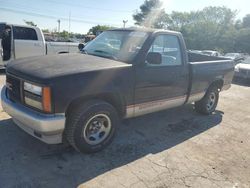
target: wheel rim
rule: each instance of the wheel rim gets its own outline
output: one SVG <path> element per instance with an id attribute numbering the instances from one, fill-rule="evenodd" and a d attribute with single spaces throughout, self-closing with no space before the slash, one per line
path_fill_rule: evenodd
<path id="1" fill-rule="evenodd" d="M 207 110 L 210 111 L 214 106 L 216 102 L 216 96 L 215 92 L 211 92 L 208 98 L 207 106 Z"/>
<path id="2" fill-rule="evenodd" d="M 86 142 L 91 145 L 96 145 L 100 143 L 106 139 L 110 133 L 111 129 L 111 121 L 109 117 L 105 114 L 97 114 L 89 119 L 87 122 L 85 127 L 83 131 L 83 136 Z"/>

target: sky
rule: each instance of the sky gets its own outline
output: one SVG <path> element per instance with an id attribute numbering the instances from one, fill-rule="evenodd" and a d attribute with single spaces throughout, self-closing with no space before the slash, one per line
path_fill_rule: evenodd
<path id="1" fill-rule="evenodd" d="M 16 24 L 24 24 L 24 20 L 33 21 L 39 27 L 43 29 L 56 30 L 58 29 L 58 20 L 60 20 L 60 30 L 67 30 L 67 31 L 85 34 L 93 26 L 98 24 L 103 25 L 108 25 L 116 27 L 123 27 L 123 20 L 128 20 L 126 26 L 133 26 L 134 22 L 132 16 L 144 1 L 145 0 L 125 0 L 121 1 L 115 0 L 0 0 L 0 22 L 6 22 Z M 238 11 L 237 18 L 242 19 L 246 14 L 250 14 L 250 0 L 174 0 L 163 0 L 164 8 L 167 13 L 171 13 L 173 11 L 191 11 L 200 10 L 207 6 L 225 6 Z"/>

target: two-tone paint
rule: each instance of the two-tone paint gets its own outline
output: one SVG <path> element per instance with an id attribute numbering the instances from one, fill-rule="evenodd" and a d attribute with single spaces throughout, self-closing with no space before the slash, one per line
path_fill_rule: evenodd
<path id="1" fill-rule="evenodd" d="M 31 81 L 38 84 L 51 86 L 52 90 L 53 109 L 52 113 L 60 114 L 63 113 L 67 114 L 67 112 L 72 105 L 93 98 L 100 98 L 113 104 L 118 110 L 122 116 L 127 118 L 137 116 L 194 102 L 199 100 L 205 95 L 206 91 L 213 83 L 217 83 L 221 89 L 230 86 L 233 76 L 233 61 L 214 57 L 197 57 L 193 54 L 187 54 L 185 44 L 182 35 L 177 32 L 165 31 L 143 30 L 149 34 L 142 48 L 132 61 L 128 62 L 120 62 L 105 58 L 82 54 L 77 54 L 54 56 L 35 57 L 17 60 L 9 64 L 7 68 L 7 74 L 16 76 L 23 80 Z M 154 39 L 160 35 L 174 35 L 178 37 L 181 51 L 182 64 L 177 66 L 149 66 L 145 62 L 147 53 Z M 133 31 L 133 29 L 119 29 L 125 32 Z M 195 58 L 196 62 L 189 62 L 194 60 Z"/>

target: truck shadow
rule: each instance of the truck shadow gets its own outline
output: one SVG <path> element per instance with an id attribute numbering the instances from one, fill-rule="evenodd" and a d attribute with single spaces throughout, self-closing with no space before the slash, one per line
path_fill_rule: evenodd
<path id="1" fill-rule="evenodd" d="M 213 114 L 209 116 L 203 116 L 196 113 L 192 110 L 192 105 L 186 105 L 186 106 L 124 121 L 118 131 L 113 143 L 107 148 L 99 153 L 91 154 L 81 154 L 74 151 L 71 147 L 67 147 L 60 145 L 46 145 L 28 135 L 15 126 L 11 119 L 0 121 L 0 165 L 1 169 L 0 174 L 0 187 L 14 187 L 17 185 L 21 187 L 75 187 L 111 170 L 128 164 L 149 154 L 156 154 L 175 146 L 219 124 L 222 120 L 223 112 L 217 111 Z"/>
<path id="2" fill-rule="evenodd" d="M 0 68 L 0 75 L 5 75 L 5 68 L 1 67 Z"/>

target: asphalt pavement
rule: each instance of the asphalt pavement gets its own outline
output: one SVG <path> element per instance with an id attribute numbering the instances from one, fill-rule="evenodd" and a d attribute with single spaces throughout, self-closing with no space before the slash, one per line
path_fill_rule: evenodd
<path id="1" fill-rule="evenodd" d="M 47 145 L 32 137 L 16 127 L 11 118 L 0 108 L 0 188 L 40 188 L 45 188 L 98 187 L 104 188 L 133 187 L 200 187 L 226 187 L 230 188 L 243 187 L 250 188 L 250 182 L 250 88 L 248 84 L 234 83 L 231 89 L 225 92 L 221 93 L 218 108 L 214 114 L 207 116 L 200 115 L 193 110 L 193 106 L 189 105 L 148 115 L 125 121 L 121 124 L 113 143 L 107 149 L 95 154 L 81 154 L 68 147 L 61 145 Z M 3 73 L 0 77 L 0 85 L 4 85 L 5 77 Z"/>

